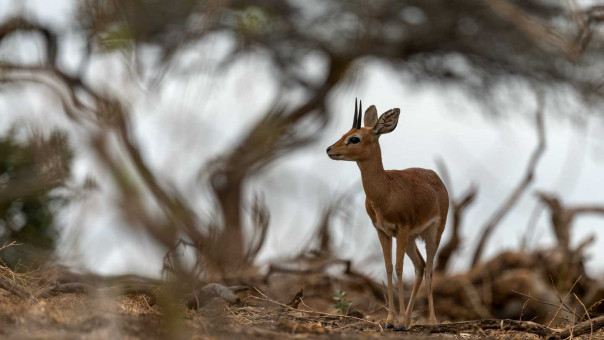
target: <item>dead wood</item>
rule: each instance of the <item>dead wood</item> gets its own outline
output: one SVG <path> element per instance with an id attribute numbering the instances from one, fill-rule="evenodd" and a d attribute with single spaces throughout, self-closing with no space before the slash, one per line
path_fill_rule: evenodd
<path id="1" fill-rule="evenodd" d="M 598 331 L 604 327 L 604 316 L 600 316 L 590 320 L 579 323 L 562 331 L 558 332 L 554 332 L 547 337 L 547 339 L 564 339 L 568 338 L 572 336 L 578 336 L 589 333 Z"/>
<path id="2" fill-rule="evenodd" d="M 136 216 L 153 236 L 164 245 L 171 246 L 174 241 L 174 234 L 165 230 L 173 231 L 177 228 L 185 232 L 189 238 L 199 243 L 206 240 L 200 231 L 197 216 L 179 193 L 165 189 L 159 178 L 153 173 L 145 160 L 135 139 L 132 135 L 129 113 L 125 106 L 115 97 L 95 91 L 81 75 L 70 75 L 62 71 L 56 62 L 58 53 L 57 33 L 49 28 L 21 17 L 14 17 L 0 25 L 0 42 L 11 34 L 24 31 L 40 32 L 46 44 L 45 59 L 43 66 L 27 66 L 15 64 L 2 65 L 7 72 L 3 76 L 3 81 L 25 81 L 42 84 L 50 89 L 60 100 L 66 115 L 71 121 L 87 129 L 94 142 L 93 145 L 115 178 L 123 197 L 128 197 L 126 207 L 140 203 L 141 199 L 133 197 L 135 192 L 134 187 L 127 185 L 120 176 L 121 168 L 112 157 L 108 156 L 105 143 L 111 134 L 105 133 L 99 134 L 97 129 L 109 129 L 117 135 L 126 155 L 147 188 L 159 205 L 166 218 L 170 220 L 170 224 L 174 228 L 167 228 L 138 207 L 125 215 L 132 217 Z M 94 106 L 85 105 L 80 99 L 82 94 L 90 98 Z M 30 71 L 28 75 L 17 75 L 23 71 Z M 10 75 L 17 72 L 16 76 Z"/>
<path id="3" fill-rule="evenodd" d="M 159 280 L 133 275 L 103 276 L 87 273 L 74 273 L 61 266 L 50 268 L 43 272 L 40 282 L 44 285 L 35 296 L 41 298 L 56 294 L 71 293 L 96 294 L 106 297 L 114 297 L 128 295 L 137 295 L 144 294 L 151 298 L 149 304 L 152 305 L 159 301 L 159 296 L 165 288 L 165 282 Z M 238 303 L 241 299 L 235 294 L 250 289 L 246 286 L 226 286 L 216 283 L 210 283 L 188 292 L 183 299 L 185 304 L 191 308 L 198 308 L 204 305 L 212 298 L 219 297 L 230 303 Z"/>
<path id="4" fill-rule="evenodd" d="M 330 232 L 331 218 L 338 204 L 339 203 L 332 203 L 326 208 L 322 212 L 319 224 L 316 230 L 315 234 L 311 240 L 311 242 L 318 242 L 318 251 L 323 254 L 327 255 L 331 254 L 331 242 L 332 238 Z"/>
<path id="5" fill-rule="evenodd" d="M 452 232 L 449 240 L 439 249 L 435 270 L 439 272 L 445 272 L 447 268 L 452 255 L 457 251 L 461 244 L 460 232 L 463 220 L 463 215 L 466 209 L 474 200 L 477 194 L 477 189 L 475 185 L 471 185 L 459 198 L 455 198 L 451 179 L 446 165 L 442 159 L 437 159 L 437 166 L 442 177 L 449 192 L 449 196 L 452 197 L 451 203 L 452 213 Z"/>
<path id="6" fill-rule="evenodd" d="M 558 246 L 570 254 L 570 235 L 573 221 L 576 216 L 580 214 L 604 214 L 604 205 L 589 205 L 565 206 L 559 198 L 555 194 L 538 191 L 536 195 L 549 209 L 552 228 L 558 242 Z"/>
<path id="7" fill-rule="evenodd" d="M 58 39 L 57 34 L 50 29 L 32 21 L 19 17 L 13 17 L 5 21 L 0 27 L 0 41 L 12 33 L 20 31 L 31 32 L 36 32 L 40 34 L 46 46 L 45 53 L 48 63 L 54 66 L 56 63 L 58 52 Z"/>
<path id="8" fill-rule="evenodd" d="M 571 336 L 571 331 L 573 336 L 577 336 L 594 332 L 604 327 L 604 315 L 589 321 L 585 321 L 561 331 L 530 321 L 522 321 L 506 319 L 501 320 L 497 319 L 489 319 L 446 323 L 435 325 L 414 325 L 408 331 L 422 333 L 458 333 L 462 331 L 470 331 L 478 329 L 487 330 L 495 330 L 514 331 L 532 333 L 550 340 L 561 339 L 565 339 Z"/>
<path id="9" fill-rule="evenodd" d="M 199 308 L 207 304 L 212 298 L 219 297 L 230 304 L 239 303 L 241 299 L 235 293 L 251 289 L 246 286 L 233 286 L 229 287 L 216 283 L 211 283 L 197 289 L 184 297 L 185 303 L 189 308 Z"/>
<path id="10" fill-rule="evenodd" d="M 270 220 L 270 213 L 261 195 L 257 194 L 254 198 L 252 205 L 251 212 L 254 230 L 252 238 L 249 243 L 248 249 L 245 256 L 245 261 L 248 263 L 253 263 L 258 254 L 262 248 L 266 239 L 268 229 Z"/>
<path id="11" fill-rule="evenodd" d="M 72 282 L 70 283 L 57 283 L 41 291 L 37 296 L 39 298 L 55 294 L 70 293 L 79 293 L 90 294 L 95 293 L 107 297 L 111 297 L 129 295 L 138 295 L 143 294 L 151 297 L 150 305 L 156 304 L 162 285 L 125 282 L 124 283 L 105 287 L 87 283 L 79 282 Z M 238 303 L 241 299 L 235 294 L 250 288 L 243 286 L 233 286 L 229 287 L 215 283 L 211 283 L 195 290 L 184 297 L 185 304 L 191 308 L 198 308 L 206 304 L 212 298 L 217 297 L 221 298 L 229 303 Z"/>
<path id="12" fill-rule="evenodd" d="M 460 237 L 462 222 L 463 224 L 463 215 L 467 207 L 472 204 L 477 194 L 477 188 L 472 185 L 462 196 L 457 199 L 454 199 L 451 204 L 453 209 L 452 233 L 450 238 L 440 250 L 437 257 L 436 271 L 442 272 L 446 271 L 452 256 L 459 248 L 462 242 Z"/>
<path id="13" fill-rule="evenodd" d="M 286 305 L 292 308 L 297 309 L 299 304 L 302 300 L 303 294 L 303 289 L 300 289 L 290 300 Z"/>
<path id="14" fill-rule="evenodd" d="M 414 325 L 408 331 L 422 333 L 458 333 L 462 331 L 469 331 L 478 329 L 487 330 L 500 330 L 526 332 L 538 335 L 543 337 L 548 336 L 555 332 L 551 329 L 545 326 L 529 321 L 522 321 L 506 319 L 502 320 L 496 319 L 486 319 L 482 320 L 465 321 L 439 324 L 435 325 Z"/>
<path id="15" fill-rule="evenodd" d="M 537 107 L 535 116 L 536 120 L 536 126 L 538 139 L 538 143 L 529 160 L 525 174 L 521 181 L 511 193 L 501 206 L 482 228 L 482 231 L 473 256 L 472 263 L 472 267 L 476 265 L 481 259 L 484 248 L 491 234 L 507 213 L 511 210 L 534 179 L 535 170 L 540 159 L 546 148 L 546 141 L 543 110 L 544 110 L 544 96 L 540 91 L 537 95 Z"/>
<path id="16" fill-rule="evenodd" d="M 4 277 L 0 277 L 0 288 L 5 290 L 18 297 L 24 300 L 28 300 L 31 296 L 27 291 L 10 280 L 9 280 Z"/>
<path id="17" fill-rule="evenodd" d="M 50 286 L 44 289 L 37 294 L 37 297 L 41 298 L 46 297 L 50 295 L 56 294 L 71 293 L 89 293 L 96 289 L 95 287 L 89 284 L 85 283 L 77 282 L 71 283 L 58 283 Z"/>
<path id="18" fill-rule="evenodd" d="M 331 265 L 344 265 L 343 276 L 337 279 L 356 283 L 368 290 L 374 298 L 380 301 L 384 300 L 383 292 L 381 286 L 373 280 L 365 275 L 353 269 L 351 261 L 342 259 L 335 258 L 328 254 L 325 258 L 323 252 L 313 252 L 300 254 L 295 260 L 297 266 L 293 268 L 286 267 L 279 265 L 271 264 L 268 271 L 263 278 L 263 283 L 268 283 L 270 276 L 274 274 L 282 274 L 301 275 L 320 274 L 330 276 L 327 271 Z"/>
<path id="19" fill-rule="evenodd" d="M 277 104 L 267 112 L 265 116 L 255 125 L 227 155 L 216 161 L 210 177 L 211 186 L 215 194 L 224 225 L 224 231 L 216 242 L 216 247 L 219 263 L 223 266 L 230 264 L 236 264 L 242 260 L 243 238 L 241 227 L 241 208 L 242 194 L 246 179 L 269 165 L 276 159 L 288 152 L 301 146 L 313 140 L 309 135 L 301 135 L 295 130 L 300 121 L 311 118 L 326 123 L 328 118 L 325 108 L 325 103 L 331 90 L 341 81 L 345 74 L 351 61 L 328 54 L 329 60 L 326 78 L 321 85 L 314 88 L 310 99 L 298 107 L 290 111 Z"/>
<path id="20" fill-rule="evenodd" d="M 14 278 L 21 276 L 16 274 L 12 270 L 7 267 L 0 256 L 0 289 L 3 289 L 20 298 L 26 300 L 32 296 L 25 289 L 18 285 Z M 0 246 L 0 250 L 2 250 L 15 245 L 18 244 L 14 241 Z M 2 31 L 0 26 L 0 37 L 1 39 Z M 11 276 L 13 280 L 9 279 Z"/>

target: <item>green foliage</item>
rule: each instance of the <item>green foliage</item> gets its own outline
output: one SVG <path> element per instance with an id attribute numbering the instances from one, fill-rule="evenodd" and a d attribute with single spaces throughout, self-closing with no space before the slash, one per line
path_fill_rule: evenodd
<path id="1" fill-rule="evenodd" d="M 262 34 L 266 33 L 269 29 L 270 23 L 270 18 L 266 12 L 262 8 L 254 6 L 251 6 L 240 12 L 236 28 L 243 33 L 248 34 Z"/>
<path id="2" fill-rule="evenodd" d="M 184 38 L 183 33 L 188 25 L 192 26 L 189 17 L 196 12 L 203 2 L 192 0 L 167 1 L 163 0 L 81 0 L 77 1 L 76 14 L 80 27 L 89 35 L 98 39 L 101 52 L 111 52 L 119 50 L 127 51 L 142 43 L 160 43 L 165 49 L 170 50 Z"/>
<path id="3" fill-rule="evenodd" d="M 110 52 L 117 50 L 128 50 L 132 49 L 133 41 L 132 33 L 127 26 L 123 25 L 114 27 L 108 31 L 103 34 L 99 35 L 99 45 L 102 51 Z"/>
<path id="4" fill-rule="evenodd" d="M 18 264 L 27 267 L 31 267 L 44 261 L 55 247 L 56 232 L 53 227 L 54 211 L 53 207 L 62 202 L 61 197 L 53 193 L 53 189 L 61 186 L 69 175 L 69 167 L 72 155 L 67 143 L 67 138 L 65 134 L 56 132 L 45 138 L 35 134 L 25 142 L 19 142 L 15 135 L 15 130 L 11 130 L 8 134 L 0 139 L 0 244 L 15 241 L 21 245 L 7 248 L 0 254 L 3 261 L 9 266 L 16 269 Z"/>
<path id="5" fill-rule="evenodd" d="M 338 312 L 339 314 L 346 315 L 351 304 L 351 302 L 347 299 L 346 295 L 347 295 L 345 291 L 339 290 L 337 294 L 332 298 L 335 302 L 334 306 Z"/>

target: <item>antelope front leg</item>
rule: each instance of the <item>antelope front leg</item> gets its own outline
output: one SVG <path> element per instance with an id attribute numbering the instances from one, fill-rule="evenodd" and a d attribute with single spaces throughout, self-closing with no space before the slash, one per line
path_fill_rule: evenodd
<path id="1" fill-rule="evenodd" d="M 404 330 L 406 325 L 405 310 L 404 295 L 402 275 L 403 271 L 404 255 L 407 247 L 408 237 L 408 231 L 403 228 L 399 228 L 396 237 L 396 264 L 395 266 L 398 284 L 399 306 L 399 311 L 397 321 L 397 329 Z"/>
<path id="2" fill-rule="evenodd" d="M 393 294 L 392 273 L 393 269 L 392 260 L 392 238 L 380 230 L 376 228 L 378 235 L 382 248 L 384 257 L 387 276 L 388 286 L 388 315 L 386 321 L 386 328 L 392 328 L 394 327 L 392 323 L 394 316 L 394 312 L 395 308 L 393 298 Z"/>

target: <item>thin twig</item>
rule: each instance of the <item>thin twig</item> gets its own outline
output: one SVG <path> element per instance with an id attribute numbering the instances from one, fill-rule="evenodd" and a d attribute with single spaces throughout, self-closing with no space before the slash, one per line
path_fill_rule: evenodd
<path id="1" fill-rule="evenodd" d="M 263 297 L 249 296 L 256 299 L 270 302 L 285 308 L 289 310 L 301 312 L 326 316 L 332 317 L 343 318 L 351 319 L 365 322 L 373 325 L 379 327 L 380 331 L 384 331 L 383 330 L 382 326 L 378 323 L 363 319 L 351 316 L 345 315 L 334 314 L 322 312 L 311 310 L 307 310 L 295 309 L 291 307 L 274 300 L 270 298 L 259 290 L 255 285 L 253 289 Z"/>
<path id="2" fill-rule="evenodd" d="M 587 317 L 590 324 L 590 335 L 589 339 L 591 340 L 593 336 L 593 324 L 590 316 L 588 311 L 583 302 L 579 299 L 577 295 L 573 293 L 573 295 L 583 308 L 585 312 Z"/>
<path id="3" fill-rule="evenodd" d="M 486 319 L 493 318 L 493 317 L 489 310 L 485 306 L 483 302 L 481 301 L 480 296 L 471 281 L 464 276 L 461 283 L 470 303 L 474 310 L 481 318 Z"/>
<path id="4" fill-rule="evenodd" d="M 579 281 L 581 278 L 581 276 L 578 277 L 573 284 L 564 298 L 565 299 L 561 299 L 559 295 L 551 277 L 550 275 L 550 280 L 552 280 L 552 284 L 554 289 L 554 291 L 560 302 L 560 304 L 555 314 L 550 321 L 547 326 L 549 327 L 553 321 L 557 316 L 559 313 L 562 306 L 566 307 L 566 311 L 570 311 L 570 308 L 564 303 L 572 291 L 575 286 Z"/>
<path id="5" fill-rule="evenodd" d="M 594 308 L 598 306 L 604 302 L 604 299 L 601 299 L 597 301 L 591 305 L 588 309 L 588 311 L 590 311 Z"/>
<path id="6" fill-rule="evenodd" d="M 153 309 L 147 300 L 147 297 L 143 294 L 140 296 L 144 299 L 143 300 L 149 309 L 151 311 L 155 314 L 157 315 L 161 315 L 161 313 Z"/>
<path id="7" fill-rule="evenodd" d="M 522 319 L 524 312 L 525 308 L 530 304 L 531 301 L 532 303 L 532 299 L 528 298 L 527 299 L 523 304 L 522 308 L 521 309 L 520 318 L 519 316 L 519 321 L 522 321 Z"/>
<path id="8" fill-rule="evenodd" d="M 511 291 L 515 293 L 521 295 L 530 299 L 536 302 L 541 304 L 546 305 L 557 307 L 561 306 L 556 304 L 545 301 L 540 300 L 534 297 L 527 294 L 513 290 Z M 564 309 L 565 311 L 573 314 L 578 317 L 574 312 L 570 310 Z M 550 326 L 545 326 L 548 327 Z"/>
<path id="9" fill-rule="evenodd" d="M 0 246 L 0 251 L 4 249 L 9 247 L 14 246 L 20 245 L 21 244 L 17 244 L 16 241 L 13 241 L 9 243 L 5 243 L 4 245 Z"/>
<path id="10" fill-rule="evenodd" d="M 575 321 L 575 317 L 573 314 L 573 322 L 571 323 L 570 330 L 570 337 L 569 335 L 570 340 L 572 340 L 574 337 L 573 336 Z"/>

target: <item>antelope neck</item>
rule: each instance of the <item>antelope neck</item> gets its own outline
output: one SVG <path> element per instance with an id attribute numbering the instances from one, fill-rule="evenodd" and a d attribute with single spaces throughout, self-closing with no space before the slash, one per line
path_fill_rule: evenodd
<path id="1" fill-rule="evenodd" d="M 381 155 L 381 151 L 378 143 L 377 151 L 368 159 L 361 161 L 357 161 L 357 164 L 361 172 L 362 184 L 367 197 L 373 202 L 378 201 L 386 196 L 384 195 L 388 190 L 388 186 L 383 184 L 388 181 L 388 177 L 383 167 Z"/>

